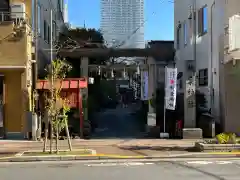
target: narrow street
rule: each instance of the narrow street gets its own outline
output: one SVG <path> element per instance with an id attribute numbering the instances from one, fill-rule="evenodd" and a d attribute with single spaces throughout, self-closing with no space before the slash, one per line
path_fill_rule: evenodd
<path id="1" fill-rule="evenodd" d="M 0 163 L 0 169 L 1 179 L 8 180 L 13 180 L 18 179 L 20 174 L 22 179 L 29 180 L 37 180 L 46 179 L 57 180 L 66 179 L 77 180 L 81 179 L 96 180 L 102 179 L 103 180 L 123 180 L 121 179 L 130 180 L 144 180 L 148 179 L 153 180 L 165 179 L 170 180 L 198 180 L 202 179 L 209 180 L 237 180 L 240 176 L 240 164 L 239 160 L 208 160 L 183 160 L 179 161 L 175 161 L 137 162 L 130 161 L 120 162 L 76 162 L 43 162 L 21 163 Z"/>
<path id="2" fill-rule="evenodd" d="M 119 106 L 118 105 L 116 109 L 108 109 L 96 115 L 95 123 L 97 124 L 97 128 L 93 134 L 92 138 L 99 138 L 103 139 L 112 138 L 142 138 L 143 134 L 140 130 L 140 126 L 138 120 L 134 115 L 133 105 L 127 108 L 121 108 L 123 107 Z"/>

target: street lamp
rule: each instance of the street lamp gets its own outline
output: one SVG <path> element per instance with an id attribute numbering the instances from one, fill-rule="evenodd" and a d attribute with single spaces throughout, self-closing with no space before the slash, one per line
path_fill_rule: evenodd
<path id="1" fill-rule="evenodd" d="M 140 65 L 138 63 L 137 67 L 137 71 L 136 74 L 139 75 L 140 75 Z"/>
<path id="2" fill-rule="evenodd" d="M 111 73 L 111 77 L 114 78 L 114 70 L 112 68 Z"/>
<path id="3" fill-rule="evenodd" d="M 98 66 L 98 75 L 101 75 L 101 68 L 102 67 Z"/>

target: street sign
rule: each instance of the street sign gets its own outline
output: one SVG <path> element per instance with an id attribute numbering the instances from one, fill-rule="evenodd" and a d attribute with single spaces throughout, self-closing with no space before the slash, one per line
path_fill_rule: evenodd
<path id="1" fill-rule="evenodd" d="M 171 110 L 175 110 L 176 103 L 176 99 L 177 83 L 177 68 L 170 68 L 166 67 L 165 70 L 165 109 Z"/>

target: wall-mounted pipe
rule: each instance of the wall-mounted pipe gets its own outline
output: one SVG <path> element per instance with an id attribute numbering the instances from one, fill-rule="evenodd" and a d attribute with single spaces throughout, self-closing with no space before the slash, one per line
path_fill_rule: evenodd
<path id="1" fill-rule="evenodd" d="M 214 95 L 213 80 L 213 9 L 215 6 L 215 1 L 214 1 L 211 6 L 210 11 L 210 17 L 211 15 L 210 22 L 210 27 L 211 29 L 210 34 L 211 32 L 210 37 L 211 35 L 210 40 L 211 38 L 210 42 L 211 40 L 210 45 L 210 53 L 211 51 L 210 60 L 210 96 L 211 104 L 211 108 L 213 111 L 214 101 Z"/>

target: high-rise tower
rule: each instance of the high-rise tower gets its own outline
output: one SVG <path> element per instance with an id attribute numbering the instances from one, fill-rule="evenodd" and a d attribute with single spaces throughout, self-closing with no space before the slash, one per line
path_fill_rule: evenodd
<path id="1" fill-rule="evenodd" d="M 109 46 L 114 46 L 120 44 L 124 41 L 125 42 L 121 47 L 141 48 L 145 48 L 144 35 L 144 0 L 101 0 L 101 30 L 103 34 L 105 40 Z"/>
<path id="2" fill-rule="evenodd" d="M 65 0 L 64 7 L 64 23 L 69 23 L 68 12 L 68 0 Z"/>

